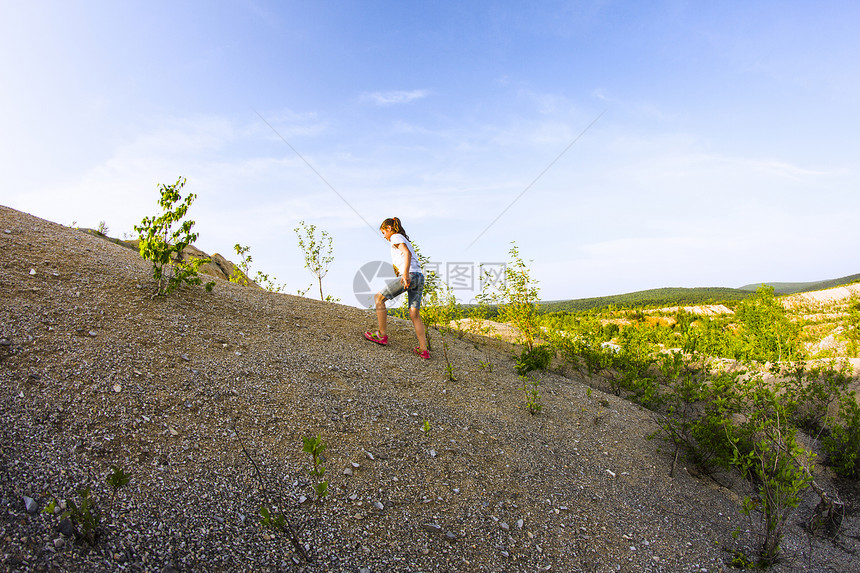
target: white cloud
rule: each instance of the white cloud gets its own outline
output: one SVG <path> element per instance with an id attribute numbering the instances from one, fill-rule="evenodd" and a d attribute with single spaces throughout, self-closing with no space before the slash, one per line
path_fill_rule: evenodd
<path id="1" fill-rule="evenodd" d="M 428 90 L 418 89 L 420 90 L 402 91 L 385 91 L 371 92 L 362 94 L 361 99 L 372 103 L 378 106 L 387 106 L 404 104 L 427 97 L 429 94 Z"/>

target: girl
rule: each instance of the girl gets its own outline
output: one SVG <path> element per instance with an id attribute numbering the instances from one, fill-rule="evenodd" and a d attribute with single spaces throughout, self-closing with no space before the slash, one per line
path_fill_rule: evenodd
<path id="1" fill-rule="evenodd" d="M 424 278 L 419 260 L 399 219 L 395 217 L 385 219 L 380 227 L 383 237 L 391 243 L 391 254 L 395 273 L 400 279 L 391 282 L 374 297 L 378 326 L 377 333 L 365 332 L 366 339 L 381 345 L 386 345 L 388 341 L 387 333 L 387 311 L 385 302 L 398 296 L 405 291 L 408 297 L 409 315 L 414 327 L 419 344 L 413 351 L 424 360 L 430 358 L 425 335 L 425 327 L 420 314 L 420 308 Z"/>

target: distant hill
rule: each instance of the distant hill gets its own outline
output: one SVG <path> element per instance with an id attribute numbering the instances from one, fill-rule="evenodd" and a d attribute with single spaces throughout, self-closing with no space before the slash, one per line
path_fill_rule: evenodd
<path id="1" fill-rule="evenodd" d="M 834 279 L 815 282 L 799 282 L 795 283 L 785 282 L 772 282 L 763 283 L 773 287 L 776 294 L 793 294 L 827 289 L 854 283 L 860 281 L 860 274 L 856 274 Z M 754 283 L 737 288 L 739 290 L 753 292 L 759 287 L 761 283 Z"/>
<path id="2" fill-rule="evenodd" d="M 741 300 L 749 296 L 754 292 L 724 287 L 708 287 L 690 288 L 668 287 L 623 294 L 574 300 L 541 302 L 541 312 L 577 312 L 614 306 L 621 308 L 632 308 L 674 306 L 685 306 L 709 304 L 718 304 Z"/>
<path id="3" fill-rule="evenodd" d="M 635 308 L 685 306 L 732 303 L 743 299 L 753 294 L 762 283 L 755 283 L 738 288 L 714 287 L 681 288 L 672 287 L 653 289 L 609 296 L 570 300 L 541 302 L 540 309 L 542 313 L 557 312 L 578 312 L 595 309 L 601 309 L 613 306 L 620 308 Z M 763 283 L 773 287 L 776 294 L 784 295 L 828 289 L 860 281 L 860 273 L 840 278 L 815 282 L 779 283 Z"/>

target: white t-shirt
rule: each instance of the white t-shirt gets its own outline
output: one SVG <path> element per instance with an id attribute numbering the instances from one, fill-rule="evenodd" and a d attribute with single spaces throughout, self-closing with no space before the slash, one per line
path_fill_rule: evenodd
<path id="1" fill-rule="evenodd" d="M 393 234 L 389 240 L 391 244 L 391 252 L 392 262 L 395 268 L 395 272 L 400 275 L 405 267 L 405 261 L 406 255 L 398 247 L 399 244 L 405 244 L 411 254 L 409 273 L 422 273 L 420 263 L 410 242 L 403 234 Z"/>

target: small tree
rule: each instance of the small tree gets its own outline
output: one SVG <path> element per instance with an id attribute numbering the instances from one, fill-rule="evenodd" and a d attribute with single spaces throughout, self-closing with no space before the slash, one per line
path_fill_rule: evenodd
<path id="1" fill-rule="evenodd" d="M 813 481 L 810 467 L 815 455 L 798 444 L 796 437 L 797 430 L 789 421 L 784 402 L 779 393 L 783 388 L 774 389 L 755 378 L 744 397 L 748 407 L 743 429 L 744 439 L 731 435 L 734 426 L 728 423 L 726 431 L 730 436 L 734 452 L 732 462 L 750 482 L 755 490 L 755 495 L 745 497 L 741 508 L 745 515 L 752 517 L 753 512 L 759 512 L 761 521 L 760 565 L 765 567 L 770 565 L 779 557 L 785 528 L 791 514 L 800 503 L 802 494 Z"/>
<path id="2" fill-rule="evenodd" d="M 240 261 L 237 265 L 235 265 L 229 277 L 229 281 L 244 286 L 249 286 L 250 282 L 248 277 L 250 265 L 252 258 L 249 253 L 250 247 L 236 243 L 234 249 L 239 257 Z"/>
<path id="3" fill-rule="evenodd" d="M 228 278 L 232 282 L 245 286 L 251 285 L 250 272 L 250 265 L 253 259 L 250 253 L 250 247 L 237 244 L 233 247 L 239 257 L 239 263 L 235 265 L 233 270 Z M 279 293 L 285 290 L 287 284 L 277 284 L 277 278 L 269 275 L 258 270 L 254 277 L 254 283 L 267 291 Z"/>
<path id="4" fill-rule="evenodd" d="M 322 230 L 318 239 L 316 235 L 316 226 L 312 224 L 308 225 L 304 221 L 300 221 L 299 226 L 294 229 L 298 239 L 298 244 L 304 255 L 305 267 L 317 278 L 321 300 L 332 300 L 331 297 L 325 297 L 323 293 L 322 280 L 327 274 L 330 266 L 334 259 L 333 254 L 332 238 L 326 231 Z"/>
<path id="5" fill-rule="evenodd" d="M 499 305 L 499 315 L 502 321 L 511 324 L 519 330 L 519 342 L 524 345 L 529 352 L 533 351 L 539 330 L 538 301 L 539 290 L 537 286 L 537 282 L 530 277 L 529 270 L 521 258 L 516 244 L 512 243 L 509 253 L 511 259 L 504 271 L 505 281 L 501 284 L 496 286 L 495 300 Z"/>
<path id="6" fill-rule="evenodd" d="M 741 302 L 738 307 L 736 315 L 741 324 L 741 336 L 743 340 L 747 357 L 754 360 L 773 361 L 791 360 L 798 352 L 799 327 L 788 318 L 784 309 L 775 296 L 773 286 L 761 285 L 754 296 Z"/>
<path id="7" fill-rule="evenodd" d="M 198 234 L 190 232 L 196 222 L 189 220 L 182 221 L 190 206 L 196 198 L 196 194 L 189 194 L 183 201 L 180 192 L 187 180 L 181 176 L 174 185 L 158 184 L 161 196 L 159 203 L 163 210 L 161 216 L 145 217 L 139 226 L 133 227 L 139 234 L 139 252 L 143 258 L 153 263 L 153 276 L 157 283 L 157 295 L 166 295 L 182 284 L 198 285 L 203 281 L 198 275 L 199 265 L 210 262 L 210 259 L 191 258 L 186 262 L 182 255 L 184 248 L 198 239 Z M 211 290 L 215 282 L 211 282 L 206 285 L 207 290 Z M 176 223 L 181 223 L 178 229 L 172 229 Z"/>

